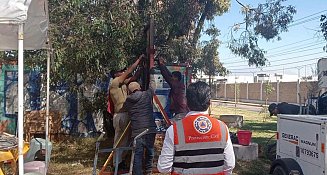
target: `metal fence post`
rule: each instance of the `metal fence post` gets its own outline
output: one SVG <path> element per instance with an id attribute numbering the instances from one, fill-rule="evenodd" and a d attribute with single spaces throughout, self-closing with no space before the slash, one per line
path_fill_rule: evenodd
<path id="1" fill-rule="evenodd" d="M 300 79 L 298 79 L 297 84 L 297 91 L 296 92 L 297 102 L 299 105 L 300 99 L 299 95 L 300 91 Z"/>
<path id="2" fill-rule="evenodd" d="M 247 80 L 247 89 L 246 98 L 248 101 L 249 97 L 249 82 Z"/>
<path id="3" fill-rule="evenodd" d="M 278 81 L 277 79 L 277 85 L 276 83 L 277 88 L 276 92 L 277 90 L 276 94 L 277 92 L 276 96 L 278 96 L 276 98 L 278 99 L 276 99 L 278 104 L 279 100 L 279 97 L 280 93 L 279 95 L 280 91 L 279 93 L 280 87 L 279 89 L 280 83 L 279 79 Z"/>
<path id="4" fill-rule="evenodd" d="M 226 100 L 227 96 L 227 91 L 226 93 L 227 87 L 227 83 L 225 81 L 224 86 L 224 97 Z"/>
<path id="5" fill-rule="evenodd" d="M 263 98 L 263 81 L 261 81 L 260 90 L 260 99 L 262 102 Z"/>

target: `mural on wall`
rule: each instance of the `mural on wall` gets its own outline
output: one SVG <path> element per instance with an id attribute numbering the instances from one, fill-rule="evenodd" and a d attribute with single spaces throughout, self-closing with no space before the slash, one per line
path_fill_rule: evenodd
<path id="1" fill-rule="evenodd" d="M 102 130 L 102 125 L 103 123 L 98 111 L 94 113 L 82 113 L 81 110 L 84 110 L 79 105 L 80 98 L 82 97 L 68 91 L 68 87 L 63 84 L 61 86 L 53 88 L 50 92 L 50 111 L 59 111 L 54 113 L 61 116 L 51 116 L 54 117 L 59 117 L 61 122 L 61 128 L 57 129 L 72 135 L 83 136 L 88 136 L 92 133 L 98 132 Z M 17 65 L 7 65 L 3 64 L 1 67 L 0 88 L 0 120 L 3 131 L 15 135 L 17 131 L 18 101 L 18 72 Z M 24 75 L 24 109 L 28 114 L 32 111 L 45 111 L 46 103 L 46 86 L 42 82 L 42 78 L 46 78 L 40 72 L 39 70 L 25 70 Z M 92 101 L 97 91 L 107 91 L 109 82 L 109 81 L 105 82 L 97 82 L 97 84 L 88 86 L 82 83 L 80 87 L 83 89 L 84 95 L 87 99 Z M 43 131 L 45 121 L 41 118 L 35 122 L 40 123 L 39 128 Z M 24 124 L 24 128 L 28 127 L 25 122 Z M 39 113 L 45 115 L 44 112 Z M 34 123 L 29 121 L 27 123 Z"/>

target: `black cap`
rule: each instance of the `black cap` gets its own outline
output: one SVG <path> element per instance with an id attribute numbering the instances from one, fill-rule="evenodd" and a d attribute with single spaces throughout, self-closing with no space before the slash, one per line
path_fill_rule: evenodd
<path id="1" fill-rule="evenodd" d="M 121 72 L 127 70 L 127 67 L 123 67 L 125 68 L 119 70 L 115 69 L 112 69 L 110 72 L 110 76 L 113 78 L 115 78 L 115 74 L 118 72 Z"/>

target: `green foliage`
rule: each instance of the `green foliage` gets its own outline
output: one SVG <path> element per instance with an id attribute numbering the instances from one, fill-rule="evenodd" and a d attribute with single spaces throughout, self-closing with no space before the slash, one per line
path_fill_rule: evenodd
<path id="1" fill-rule="evenodd" d="M 327 16 L 325 15 L 321 15 L 320 21 L 321 23 L 320 25 L 322 34 L 323 34 L 325 40 L 327 41 Z M 327 43 L 323 48 L 327 53 Z"/>
<path id="2" fill-rule="evenodd" d="M 267 52 L 259 48 L 258 43 L 258 38 L 254 36 L 250 36 L 250 37 L 241 35 L 242 40 L 243 40 L 241 44 L 239 40 L 233 39 L 231 40 L 228 46 L 231 51 L 237 55 L 238 55 L 249 60 L 248 61 L 249 66 L 255 65 L 258 66 L 258 65 L 263 66 L 266 64 L 267 58 L 265 58 L 264 54 Z M 250 33 L 246 31 L 245 33 Z"/>
<path id="3" fill-rule="evenodd" d="M 275 91 L 275 89 L 270 82 L 267 82 L 264 87 L 265 99 L 265 105 L 262 106 L 262 110 L 258 113 L 263 114 L 263 121 L 266 121 L 267 118 L 271 116 L 270 115 L 268 111 L 268 101 L 271 94 L 271 93 Z"/>
<path id="4" fill-rule="evenodd" d="M 267 101 L 269 97 L 274 90 L 275 92 L 275 89 L 270 82 L 267 82 L 265 85 L 264 89 L 266 96 Z"/>
<path id="5" fill-rule="evenodd" d="M 208 0 L 168 0 L 159 2 L 156 8 L 155 20 L 156 24 L 156 44 L 161 54 L 167 58 L 168 62 L 181 63 L 190 62 L 188 63 L 193 63 L 195 59 L 199 58 L 201 50 L 198 46 L 200 46 L 199 39 L 204 29 L 204 22 L 213 20 L 215 16 L 224 14 L 230 8 L 230 0 L 218 0 L 214 1 Z"/>
<path id="6" fill-rule="evenodd" d="M 288 26 L 293 20 L 293 16 L 296 12 L 295 7 L 293 6 L 284 6 L 280 3 L 287 1 L 285 0 L 268 0 L 267 2 L 263 4 L 259 4 L 257 8 L 254 10 L 250 10 L 248 14 L 248 18 L 247 23 L 248 26 L 253 26 L 254 28 L 253 29 L 255 33 L 255 35 L 259 35 L 268 40 L 278 37 L 281 32 L 285 32 L 288 31 L 287 25 Z"/>
<path id="7" fill-rule="evenodd" d="M 219 60 L 219 54 L 218 50 L 220 43 L 220 42 L 217 37 L 219 36 L 220 32 L 214 25 L 213 25 L 204 32 L 212 38 L 208 41 L 205 41 L 201 43 L 202 44 L 198 47 L 199 53 L 200 53 L 198 58 L 194 60 L 193 64 L 192 64 L 196 71 L 201 71 L 205 73 L 205 74 L 209 76 L 209 85 L 211 86 L 213 79 L 214 76 L 219 75 L 223 76 L 227 74 L 228 72 L 227 70 L 222 64 Z"/>
<path id="8" fill-rule="evenodd" d="M 206 32 L 209 36 L 213 36 L 212 37 L 210 41 L 204 41 L 202 47 L 200 59 L 198 60 L 198 64 L 200 65 L 201 69 L 206 75 L 213 76 L 220 74 L 221 75 L 226 75 L 227 71 L 225 67 L 223 67 L 223 66 L 219 60 L 219 55 L 218 50 L 220 42 L 219 42 L 218 38 L 217 38 L 219 34 L 219 30 L 213 26 L 206 31 Z"/>
<path id="9" fill-rule="evenodd" d="M 76 76 L 80 75 L 85 82 L 93 82 L 101 75 L 105 74 L 108 70 L 113 68 L 120 69 L 128 65 L 140 52 L 145 50 L 145 42 L 140 38 L 144 37 L 141 22 L 138 13 L 134 4 L 130 1 L 118 0 L 113 1 L 101 0 L 92 1 L 88 0 L 73 1 L 49 0 L 50 22 L 50 39 L 54 52 L 54 63 L 52 66 L 52 72 L 54 72 L 53 83 L 64 80 L 72 86 L 75 86 Z"/>
<path id="10" fill-rule="evenodd" d="M 151 4 L 146 0 L 141 0 L 136 4 L 132 1 L 122 0 L 114 1 L 100 0 L 92 1 L 88 0 L 70 1 L 50 0 L 49 4 L 50 14 L 50 30 L 51 40 L 54 51 L 54 60 L 51 71 L 55 73 L 52 79 L 53 84 L 63 80 L 73 87 L 76 86 L 76 75 L 81 76 L 84 81 L 92 83 L 99 75 L 102 75 L 112 68 L 120 69 L 128 65 L 134 61 L 134 57 L 139 54 L 145 52 L 146 44 L 145 26 L 149 21 L 149 14 L 153 14 L 155 18 L 155 44 L 160 52 L 166 57 L 168 62 L 180 63 L 191 62 L 200 56 L 201 50 L 196 47 L 203 27 L 204 20 L 213 20 L 216 15 L 220 15 L 227 11 L 230 5 L 230 0 L 219 0 L 215 1 L 205 0 L 176 0 L 160 1 L 156 4 Z"/>
<path id="11" fill-rule="evenodd" d="M 156 5 L 155 22 L 156 33 L 155 42 L 159 53 L 165 57 L 168 63 L 189 63 L 193 66 L 194 76 L 199 69 L 211 76 L 219 74 L 225 75 L 227 71 L 219 61 L 218 54 L 219 41 L 218 41 L 217 37 L 219 33 L 218 29 L 214 27 L 207 29 L 204 28 L 204 22 L 213 20 L 215 16 L 224 14 L 230 8 L 230 0 L 219 0 L 215 1 L 207 0 L 169 0 L 165 1 L 161 1 Z M 215 39 L 202 43 L 199 43 L 200 33 L 204 32 Z"/>
<path id="12" fill-rule="evenodd" d="M 230 0 L 214 0 L 216 1 L 208 0 L 169 0 L 165 1 L 161 1 L 160 8 L 158 8 L 158 15 L 156 15 L 157 27 L 158 36 L 162 37 L 164 41 L 169 41 L 170 39 L 177 38 L 183 36 L 187 36 L 187 38 L 192 39 L 190 35 L 199 35 L 196 30 L 202 31 L 203 27 L 202 21 L 203 22 L 206 20 L 213 20 L 215 16 L 224 14 L 229 9 L 230 5 Z M 194 39 L 195 44 L 198 42 L 199 36 L 194 36 L 195 40 Z"/>
<path id="13" fill-rule="evenodd" d="M 137 56 L 145 52 L 146 46 L 145 36 L 143 23 L 145 19 L 142 19 L 142 11 L 138 11 L 137 7 L 132 1 L 120 0 L 76 0 L 70 1 L 64 0 L 49 0 L 50 30 L 49 32 L 52 49 L 51 80 L 52 85 L 56 85 L 66 81 L 71 91 L 80 92 L 84 92 L 77 82 L 82 82 L 86 84 L 94 84 L 97 79 L 101 79 L 108 75 L 109 70 L 116 69 L 121 69 L 129 65 L 136 60 Z M 80 103 L 84 112 L 88 112 L 106 108 L 107 94 L 96 94 L 92 99 L 88 99 L 82 96 L 80 99 Z"/>
<path id="14" fill-rule="evenodd" d="M 267 0 L 267 2 L 263 4 L 259 4 L 257 8 L 252 8 L 248 5 L 246 6 L 242 4 L 237 0 L 237 1 L 243 8 L 244 22 L 236 24 L 231 32 L 236 31 L 242 29 L 243 31 L 240 35 L 240 39 L 235 39 L 232 34 L 229 47 L 233 53 L 242 57 L 248 60 L 249 65 L 262 66 L 266 65 L 267 58 L 264 57 L 265 51 L 260 48 L 258 44 L 258 39 L 263 38 L 269 41 L 275 39 L 280 40 L 280 33 L 287 31 L 288 26 L 293 20 L 293 16 L 296 12 L 295 6 L 285 6 L 281 4 L 287 0 Z M 245 24 L 245 28 L 239 27 L 243 24 Z"/>

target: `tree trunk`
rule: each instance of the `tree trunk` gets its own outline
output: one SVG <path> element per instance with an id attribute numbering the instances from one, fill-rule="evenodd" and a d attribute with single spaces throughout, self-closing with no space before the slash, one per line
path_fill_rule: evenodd
<path id="1" fill-rule="evenodd" d="M 206 3 L 204 10 L 200 18 L 197 26 L 194 33 L 193 37 L 192 46 L 195 47 L 200 37 L 200 34 L 204 24 L 204 22 L 206 18 L 209 8 L 211 4 L 211 1 L 209 0 L 207 0 Z"/>

